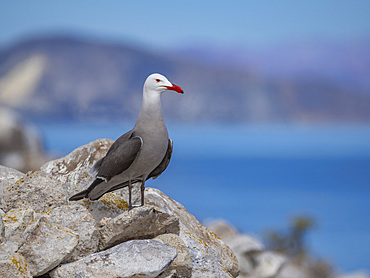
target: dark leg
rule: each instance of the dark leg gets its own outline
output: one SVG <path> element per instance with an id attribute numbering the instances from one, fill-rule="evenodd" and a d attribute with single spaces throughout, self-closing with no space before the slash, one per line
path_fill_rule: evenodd
<path id="1" fill-rule="evenodd" d="M 130 211 L 132 208 L 132 195 L 131 190 L 132 188 L 131 181 L 130 179 L 128 184 L 129 194 L 129 206 L 128 210 Z"/>
<path id="2" fill-rule="evenodd" d="M 144 197 L 145 185 L 145 181 L 143 180 L 141 184 L 141 206 L 144 206 Z"/>

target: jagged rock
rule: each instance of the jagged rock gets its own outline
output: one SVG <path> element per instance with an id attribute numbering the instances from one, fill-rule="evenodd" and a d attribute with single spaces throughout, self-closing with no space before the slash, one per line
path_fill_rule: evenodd
<path id="1" fill-rule="evenodd" d="M 175 277 L 172 275 L 177 275 L 177 277 L 192 277 L 192 269 L 193 263 L 188 249 L 185 244 L 178 235 L 174 234 L 162 234 L 153 239 L 161 241 L 164 244 L 171 247 L 176 248 L 177 252 L 177 257 L 166 271 L 157 278 L 171 277 Z"/>
<path id="2" fill-rule="evenodd" d="M 255 256 L 254 257 L 254 261 L 256 265 L 252 274 L 251 277 L 267 278 L 276 276 L 276 275 L 287 261 L 286 257 L 275 252 L 269 251 L 264 251 Z M 297 277 L 295 276 L 290 276 L 293 277 Z"/>
<path id="3" fill-rule="evenodd" d="M 13 278 L 32 278 L 32 276 L 27 266 L 27 263 L 25 259 L 22 255 L 18 254 L 11 255 L 7 254 L 3 254 L 3 256 L 0 256 L 0 277 Z"/>
<path id="4" fill-rule="evenodd" d="M 239 272 L 237 259 L 231 250 L 221 239 L 198 222 L 195 217 L 188 213 L 184 207 L 171 199 L 158 190 L 147 188 L 145 197 L 146 203 L 153 206 L 161 211 L 177 217 L 180 221 L 180 237 L 189 249 L 193 262 L 193 269 L 199 269 L 200 273 L 203 269 L 206 273 L 210 268 L 214 268 L 219 275 L 230 274 L 235 278 Z M 114 141 L 107 139 L 100 139 L 80 147 L 65 157 L 47 163 L 40 168 L 61 182 L 69 196 L 87 187 L 93 178 L 89 172 L 90 169 L 97 160 L 104 156 L 111 145 Z M 86 207 L 98 223 L 105 217 L 115 218 L 128 210 L 126 201 L 127 195 L 125 189 L 116 192 L 106 194 L 101 198 L 94 202 L 83 200 L 78 202 Z M 134 186 L 134 190 L 137 190 L 137 186 Z M 139 195 L 134 193 L 134 196 Z"/>
<path id="5" fill-rule="evenodd" d="M 13 184 L 10 185 L 5 188 L 3 194 L 3 202 L 6 212 L 14 208 L 31 208 L 36 212 L 40 212 L 45 211 L 51 208 L 66 204 L 66 197 L 60 182 L 44 172 L 38 171 L 34 172 L 29 172 Z"/>
<path id="6" fill-rule="evenodd" d="M 240 268 L 240 278 L 249 277 L 264 278 L 275 277 L 279 272 L 286 261 L 286 257 L 274 252 L 268 251 L 264 251 L 263 244 L 256 239 L 248 235 L 238 233 L 235 228 L 234 228 L 224 220 L 217 220 L 208 224 L 208 227 L 222 237 L 234 252 L 238 260 Z"/>
<path id="7" fill-rule="evenodd" d="M 237 277 L 239 270 L 237 259 L 232 251 L 215 233 L 211 232 L 204 226 L 179 203 L 170 198 L 157 189 L 151 188 L 147 188 L 145 191 L 145 200 L 148 205 L 153 205 L 163 212 L 174 215 L 180 219 L 180 237 L 184 242 L 188 248 L 193 261 L 193 277 L 231 277 Z"/>
<path id="8" fill-rule="evenodd" d="M 3 196 L 5 188 L 16 182 L 24 176 L 24 173 L 22 173 L 14 169 L 6 167 L 0 165 L 0 207 L 3 212 L 4 207 L 3 200 Z"/>
<path id="9" fill-rule="evenodd" d="M 254 273 L 256 266 L 256 261 L 255 256 L 260 253 L 263 249 L 263 245 L 256 239 L 248 235 L 242 234 L 238 234 L 233 238 L 229 238 L 226 242 L 231 249 L 232 249 L 238 260 L 241 272 L 240 273 L 245 275 L 249 274 Z M 255 276 L 259 278 L 261 276 Z"/>
<path id="10" fill-rule="evenodd" d="M 133 240 L 122 243 L 104 251 L 92 254 L 78 261 L 62 265 L 51 272 L 50 274 L 52 278 L 77 277 L 104 278 L 123 277 L 121 278 L 138 277 L 143 278 L 156 277 L 166 269 L 174 260 L 177 254 L 176 249 L 167 246 L 155 240 L 146 239 L 148 240 Z"/>
<path id="11" fill-rule="evenodd" d="M 276 276 L 276 278 L 290 278 L 294 277 L 295 278 L 313 278 L 311 274 L 307 268 L 303 267 L 291 262 L 285 264 Z"/>
<path id="12" fill-rule="evenodd" d="M 18 242 L 23 244 L 24 238 L 24 232 L 28 226 L 34 219 L 34 210 L 27 208 L 21 208 L 17 209 L 13 209 L 9 211 L 3 216 L 3 220 L 5 225 L 5 236 L 6 240 Z"/>
<path id="13" fill-rule="evenodd" d="M 39 276 L 44 274 L 56 267 L 59 263 L 66 261 L 78 244 L 78 235 L 71 230 L 51 222 L 44 217 L 41 217 L 34 229 L 28 236 L 25 243 L 20 248 L 18 252 L 24 256 L 28 264 L 30 272 L 32 276 Z"/>
<path id="14" fill-rule="evenodd" d="M 96 161 L 105 156 L 106 153 L 114 141 L 110 139 L 98 139 L 76 149 L 66 156 L 49 162 L 41 166 L 41 170 L 49 174 L 62 183 L 69 197 L 70 196 L 86 188 L 94 177 L 89 172 Z"/>
<path id="15" fill-rule="evenodd" d="M 59 207 L 55 208 L 49 211 L 44 213 L 44 217 L 53 222 L 68 228 L 75 232 L 79 237 L 79 241 L 77 246 L 70 257 L 67 261 L 74 261 L 79 259 L 98 250 L 99 236 L 98 228 L 96 222 L 86 208 L 78 204 L 69 204 Z"/>
<path id="16" fill-rule="evenodd" d="M 256 239 L 248 235 L 243 234 L 239 234 L 234 238 L 227 241 L 227 243 L 229 246 L 235 253 L 243 255 L 251 252 L 255 252 L 262 251 L 263 249 L 263 244 Z"/>
<path id="17" fill-rule="evenodd" d="M 99 249 L 103 250 L 119 243 L 133 239 L 146 239 L 153 238 L 158 235 L 166 233 L 170 233 L 179 234 L 179 219 L 172 215 L 155 210 L 154 207 L 148 206 L 142 206 L 144 207 L 139 207 L 121 214 L 111 220 L 104 226 L 100 230 L 100 240 Z"/>

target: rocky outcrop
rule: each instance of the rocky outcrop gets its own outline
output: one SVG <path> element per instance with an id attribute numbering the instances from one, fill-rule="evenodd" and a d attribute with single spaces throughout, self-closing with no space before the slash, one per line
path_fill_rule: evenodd
<path id="1" fill-rule="evenodd" d="M 239 278 L 315 278 L 320 277 L 343 278 L 368 278 L 370 277 L 367 272 L 363 272 L 361 271 L 345 275 L 340 275 L 334 272 L 336 271 L 329 272 L 326 266 L 322 264 L 317 268 L 313 268 L 309 263 L 300 261 L 293 257 L 288 257 L 277 252 L 265 249 L 262 243 L 257 239 L 245 234 L 240 233 L 228 223 L 224 220 L 217 220 L 207 223 L 207 227 L 221 237 L 230 247 L 235 254 L 238 260 L 240 268 L 240 273 Z"/>
<path id="2" fill-rule="evenodd" d="M 126 189 L 105 195 L 97 201 L 92 202 L 84 200 L 72 203 L 68 202 L 68 197 L 87 186 L 93 179 L 89 171 L 93 164 L 104 155 L 113 141 L 106 139 L 100 139 L 77 149 L 65 157 L 49 162 L 42 166 L 41 170 L 24 174 L 6 167 L 0 167 L 0 187 L 3 191 L 1 202 L 3 228 L 0 227 L 0 266 L 10 270 L 15 269 L 24 276 L 13 277 L 37 277 L 45 274 L 54 277 L 197 277 L 237 277 L 239 272 L 237 258 L 231 250 L 220 238 L 205 227 L 180 204 L 156 189 L 146 188 L 146 205 L 128 211 L 127 201 L 128 195 Z M 134 186 L 134 200 L 140 200 L 139 187 Z"/>
<path id="3" fill-rule="evenodd" d="M 239 233 L 228 223 L 223 220 L 218 220 L 207 224 L 208 228 L 219 236 L 228 244 L 235 254 L 238 260 L 240 268 L 240 278 L 264 278 L 277 277 L 282 269 L 285 265 L 287 258 L 284 256 L 275 252 L 264 250 L 263 244 L 256 239 L 248 235 Z M 298 277 L 293 275 L 292 277 Z"/>

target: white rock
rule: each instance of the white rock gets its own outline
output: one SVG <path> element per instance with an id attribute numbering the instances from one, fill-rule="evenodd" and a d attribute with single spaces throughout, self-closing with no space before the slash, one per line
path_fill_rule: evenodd
<path id="1" fill-rule="evenodd" d="M 7 212 L 3 217 L 5 228 L 5 236 L 6 240 L 15 241 L 23 244 L 24 238 L 24 232 L 28 226 L 34 219 L 34 212 L 32 209 L 24 208 L 20 208 L 18 209 L 13 209 Z"/>
<path id="2" fill-rule="evenodd" d="M 143 206 L 121 214 L 111 220 L 99 230 L 100 234 L 100 242 L 99 246 L 100 250 L 103 250 L 119 243 L 133 239 L 146 239 L 153 238 L 158 235 L 166 233 L 170 233 L 179 234 L 179 221 L 177 217 L 156 210 L 151 206 Z"/>
<path id="3" fill-rule="evenodd" d="M 176 248 L 177 252 L 177 257 L 171 265 L 159 278 L 166 277 L 171 277 L 171 275 L 176 275 L 179 277 L 191 277 L 193 264 L 189 251 L 185 244 L 178 235 L 170 233 L 168 234 L 163 234 L 156 237 L 155 240 L 158 240 L 164 244 L 171 247 Z"/>
<path id="4" fill-rule="evenodd" d="M 193 269 L 209 271 L 209 268 L 214 268 L 219 275 L 230 274 L 235 278 L 239 272 L 239 269 L 236 257 L 231 250 L 220 238 L 198 222 L 195 217 L 188 213 L 184 207 L 171 199 L 158 190 L 152 189 L 146 189 L 145 196 L 146 203 L 153 206 L 161 211 L 175 216 L 180 219 L 180 237 L 188 248 L 192 258 L 193 264 Z M 69 196 L 81 190 L 86 189 L 93 179 L 89 171 L 95 162 L 106 154 L 113 141 L 108 139 L 100 139 L 80 147 L 65 157 L 55 160 L 43 165 L 41 169 L 62 183 L 64 188 Z M 126 211 L 128 206 L 126 202 L 127 196 L 125 189 L 112 193 L 106 194 L 97 201 L 92 202 L 83 200 L 78 202 L 86 207 L 99 224 L 103 218 L 114 218 Z M 133 187 L 136 193 L 137 186 Z"/>
<path id="5" fill-rule="evenodd" d="M 225 221 L 221 220 L 218 220 L 207 224 L 209 228 L 216 233 L 221 235 L 225 241 L 234 252 L 238 260 L 240 268 L 240 277 L 255 277 L 260 278 L 275 277 L 283 265 L 286 261 L 286 257 L 275 252 L 265 251 L 262 243 L 257 239 L 245 234 L 240 234 Z"/>
<path id="6" fill-rule="evenodd" d="M 239 273 L 239 268 L 236 256 L 234 254 L 230 248 L 214 233 L 210 231 L 204 226 L 179 203 L 170 198 L 157 189 L 151 188 L 147 188 L 145 191 L 145 199 L 147 204 L 155 206 L 161 211 L 166 213 L 175 215 L 180 221 L 180 237 L 188 248 L 193 262 L 193 275 L 204 275 L 198 277 L 206 277 L 209 275 L 208 277 L 226 277 L 228 275 L 236 278 Z"/>
<path id="7" fill-rule="evenodd" d="M 27 266 L 27 263 L 23 256 L 19 254 L 9 255 L 4 254 L 6 255 L 5 256 L 1 256 L 0 261 L 0 277 L 5 278 L 32 278 L 32 276 Z"/>
<path id="8" fill-rule="evenodd" d="M 77 246 L 68 260 L 69 261 L 74 261 L 94 252 L 98 251 L 99 238 L 99 234 L 97 224 L 87 209 L 79 204 L 67 204 L 53 209 L 42 214 L 44 217 L 53 222 L 68 228 L 75 232 L 79 237 L 79 241 Z"/>
<path id="9" fill-rule="evenodd" d="M 218 219 L 213 221 L 205 223 L 207 228 L 216 234 L 226 243 L 230 240 L 234 239 L 238 234 L 237 230 L 229 223 L 226 221 L 222 219 Z"/>
<path id="10" fill-rule="evenodd" d="M 287 261 L 286 257 L 275 252 L 269 251 L 264 251 L 255 256 L 254 259 L 256 266 L 253 272 L 252 276 L 263 278 L 267 278 L 276 276 L 282 267 L 286 262 Z"/>
<path id="11" fill-rule="evenodd" d="M 13 184 L 6 187 L 3 194 L 3 202 L 5 207 L 5 211 L 8 211 L 13 208 L 31 208 L 36 212 L 42 212 L 54 207 L 66 204 L 66 197 L 61 186 L 60 182 L 49 175 L 40 171 L 32 172 L 29 172 Z"/>
<path id="12" fill-rule="evenodd" d="M 71 230 L 51 222 L 44 217 L 41 217 L 34 229 L 27 238 L 25 243 L 21 246 L 18 252 L 24 256 L 28 264 L 30 272 L 32 276 L 39 276 L 46 273 L 54 268 L 59 264 L 67 259 L 72 253 L 78 243 L 78 236 Z"/>
<path id="13" fill-rule="evenodd" d="M 134 240 L 125 242 L 101 252 L 92 254 L 78 261 L 62 265 L 51 272 L 50 274 L 52 278 L 78 277 L 81 278 L 112 278 L 119 277 L 123 278 L 136 277 L 145 278 L 156 277 L 170 266 L 176 257 L 176 249 L 167 246 L 155 240 Z"/>
<path id="14" fill-rule="evenodd" d="M 246 255 L 251 252 L 254 252 L 263 250 L 263 245 L 261 242 L 254 238 L 248 235 L 242 234 L 238 235 L 232 239 L 228 240 L 227 244 L 228 244 L 231 249 L 236 253 L 242 255 Z"/>
<path id="15" fill-rule="evenodd" d="M 300 266 L 296 264 L 291 262 L 286 262 L 288 263 L 285 263 L 279 272 L 275 277 L 278 278 L 293 278 L 291 277 L 298 278 L 313 278 L 311 274 L 307 268 L 303 266 Z"/>
<path id="16" fill-rule="evenodd" d="M 3 203 L 3 197 L 4 191 L 7 187 L 16 182 L 24 176 L 25 174 L 18 171 L 14 169 L 6 167 L 0 165 L 0 208 L 2 209 L 2 213 L 5 206 Z"/>
<path id="17" fill-rule="evenodd" d="M 0 244 L 0 252 L 5 252 L 5 253 L 13 255 L 18 251 L 20 244 L 19 242 L 7 241 Z"/>
<path id="18" fill-rule="evenodd" d="M 62 183 L 69 197 L 78 192 L 84 189 L 86 189 L 94 177 L 89 172 L 96 161 L 105 156 L 106 153 L 114 141 L 110 139 L 98 139 L 76 149 L 66 156 L 49 162 L 41 166 L 41 170 L 49 174 Z"/>

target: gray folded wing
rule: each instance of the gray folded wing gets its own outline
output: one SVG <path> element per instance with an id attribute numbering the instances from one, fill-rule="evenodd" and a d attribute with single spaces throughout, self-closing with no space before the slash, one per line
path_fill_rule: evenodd
<path id="1" fill-rule="evenodd" d="M 107 182 L 114 176 L 118 175 L 124 171 L 128 169 L 137 156 L 142 146 L 142 140 L 139 136 L 135 136 L 128 139 L 124 138 L 120 141 L 121 137 L 114 143 L 110 149 L 107 154 L 102 160 L 97 170 L 97 177 L 104 178 Z"/>

